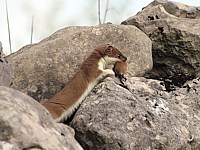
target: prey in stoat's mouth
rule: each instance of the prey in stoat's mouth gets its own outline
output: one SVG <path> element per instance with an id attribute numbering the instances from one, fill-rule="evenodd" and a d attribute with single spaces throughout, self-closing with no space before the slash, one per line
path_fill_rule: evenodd
<path id="1" fill-rule="evenodd" d="M 127 77 L 126 79 L 125 75 L 128 69 L 128 65 L 126 61 L 119 61 L 115 63 L 114 66 L 113 71 L 115 72 L 115 76 L 119 79 L 122 84 L 124 85 L 125 81 L 126 83 Z"/>
<path id="2" fill-rule="evenodd" d="M 117 62 L 120 61 L 124 61 L 124 63 L 127 59 L 118 49 L 108 44 L 106 44 L 98 47 L 94 49 L 90 56 L 85 59 L 80 68 L 71 81 L 68 82 L 63 89 L 43 104 L 44 107 L 46 107 L 53 117 L 57 122 L 63 122 L 67 120 L 75 111 L 89 93 L 99 81 L 109 76 L 111 76 L 115 75 L 114 71 L 112 69 L 108 69 L 108 65 L 113 65 Z"/>

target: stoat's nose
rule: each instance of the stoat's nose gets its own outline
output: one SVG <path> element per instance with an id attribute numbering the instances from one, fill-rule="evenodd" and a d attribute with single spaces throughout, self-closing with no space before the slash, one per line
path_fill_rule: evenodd
<path id="1" fill-rule="evenodd" d="M 127 57 L 123 56 L 122 61 L 124 61 L 124 63 L 127 59 Z"/>

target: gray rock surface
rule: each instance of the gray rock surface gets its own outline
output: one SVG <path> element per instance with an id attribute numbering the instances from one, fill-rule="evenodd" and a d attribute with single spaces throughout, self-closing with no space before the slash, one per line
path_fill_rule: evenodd
<path id="1" fill-rule="evenodd" d="M 3 52 L 3 49 L 1 41 L 0 44 L 0 86 L 9 86 L 11 85 L 13 78 L 12 80 L 13 76 L 13 72 L 10 65 L 7 61 Z"/>
<path id="2" fill-rule="evenodd" d="M 159 5 L 162 5 L 167 12 L 172 15 L 178 17 L 184 18 L 199 19 L 200 17 L 200 7 L 189 6 L 182 3 L 177 2 L 173 1 L 161 0 L 154 0 L 154 1 L 147 6 L 147 7 L 151 7 Z"/>
<path id="3" fill-rule="evenodd" d="M 76 134 L 76 138 L 83 147 L 83 148 L 88 150 L 99 149 L 127 150 L 150 149 L 168 150 L 183 149 L 200 149 L 200 105 L 200 80 L 198 79 L 186 83 L 184 88 L 177 89 L 177 91 L 168 93 L 162 85 L 160 81 L 142 78 L 132 77 L 127 80 L 127 84 L 128 90 L 118 85 L 112 80 L 108 79 L 97 86 L 89 95 L 79 109 L 72 121 L 71 125 L 75 130 Z"/>
<path id="4" fill-rule="evenodd" d="M 150 37 L 153 43 L 153 47 L 152 48 L 154 65 L 153 70 L 146 76 L 152 78 L 157 78 L 161 77 L 166 78 L 170 76 L 176 76 L 177 74 L 186 75 L 186 78 L 192 77 L 192 78 L 200 76 L 200 19 L 190 19 L 193 17 L 184 16 L 187 10 L 192 10 L 197 8 L 192 7 L 181 4 L 174 3 L 169 1 L 162 1 L 156 0 L 151 4 L 149 5 L 141 11 L 135 16 L 131 17 L 121 23 L 123 24 L 136 26 L 140 29 Z M 198 17 L 200 13 L 198 9 Z"/>
<path id="5" fill-rule="evenodd" d="M 36 101 L 30 97 L 24 94 L 10 88 L 6 87 L 0 86 L 0 149 L 5 150 L 28 150 L 33 149 L 44 150 L 83 150 L 78 143 L 74 138 L 74 130 L 66 125 L 58 124 L 54 121 L 46 110 Z"/>
<path id="6" fill-rule="evenodd" d="M 62 88 L 61 87 L 71 79 L 83 61 L 92 51 L 95 47 L 99 45 L 108 43 L 116 47 L 128 57 L 129 67 L 129 74 L 133 76 L 139 76 L 143 75 L 148 71 L 152 69 L 152 54 L 151 52 L 152 44 L 149 38 L 142 32 L 137 28 L 132 26 L 116 25 L 108 24 L 104 24 L 99 26 L 85 27 L 69 27 L 60 30 L 55 33 L 49 37 L 36 44 L 27 46 L 23 48 L 17 52 L 7 57 L 8 59 L 14 67 L 14 81 L 12 87 L 24 93 L 29 95 L 37 100 L 40 100 L 49 98 Z"/>

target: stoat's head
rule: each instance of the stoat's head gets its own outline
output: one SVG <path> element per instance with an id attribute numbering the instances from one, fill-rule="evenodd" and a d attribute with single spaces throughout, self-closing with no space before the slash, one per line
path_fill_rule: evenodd
<path id="1" fill-rule="evenodd" d="M 102 51 L 102 56 L 105 60 L 107 64 L 114 64 L 118 61 L 124 61 L 124 63 L 127 59 L 118 49 L 108 44 L 106 44 L 104 48 L 100 50 Z"/>

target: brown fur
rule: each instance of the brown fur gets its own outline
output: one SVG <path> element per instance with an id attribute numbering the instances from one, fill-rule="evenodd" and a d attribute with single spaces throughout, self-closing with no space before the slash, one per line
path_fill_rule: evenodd
<path id="1" fill-rule="evenodd" d="M 128 79 L 126 79 L 125 75 L 128 70 L 128 66 L 127 62 L 121 61 L 117 61 L 119 62 L 116 62 L 113 69 L 115 73 L 116 77 L 118 77 L 120 81 L 124 84 L 124 82 Z"/>
<path id="2" fill-rule="evenodd" d="M 106 45 L 102 45 L 96 48 L 91 54 L 82 64 L 79 70 L 75 75 L 72 80 L 68 82 L 62 90 L 53 96 L 53 97 L 43 104 L 53 116 L 53 118 L 60 122 L 66 120 L 75 110 L 78 106 L 91 90 L 98 82 L 100 80 L 114 73 L 112 70 L 106 68 L 108 64 L 114 64 L 117 60 L 119 61 L 126 61 L 126 57 L 122 55 L 122 54 L 118 49 L 107 44 Z M 110 61 L 111 59 L 109 58 L 115 58 L 116 60 Z"/>

